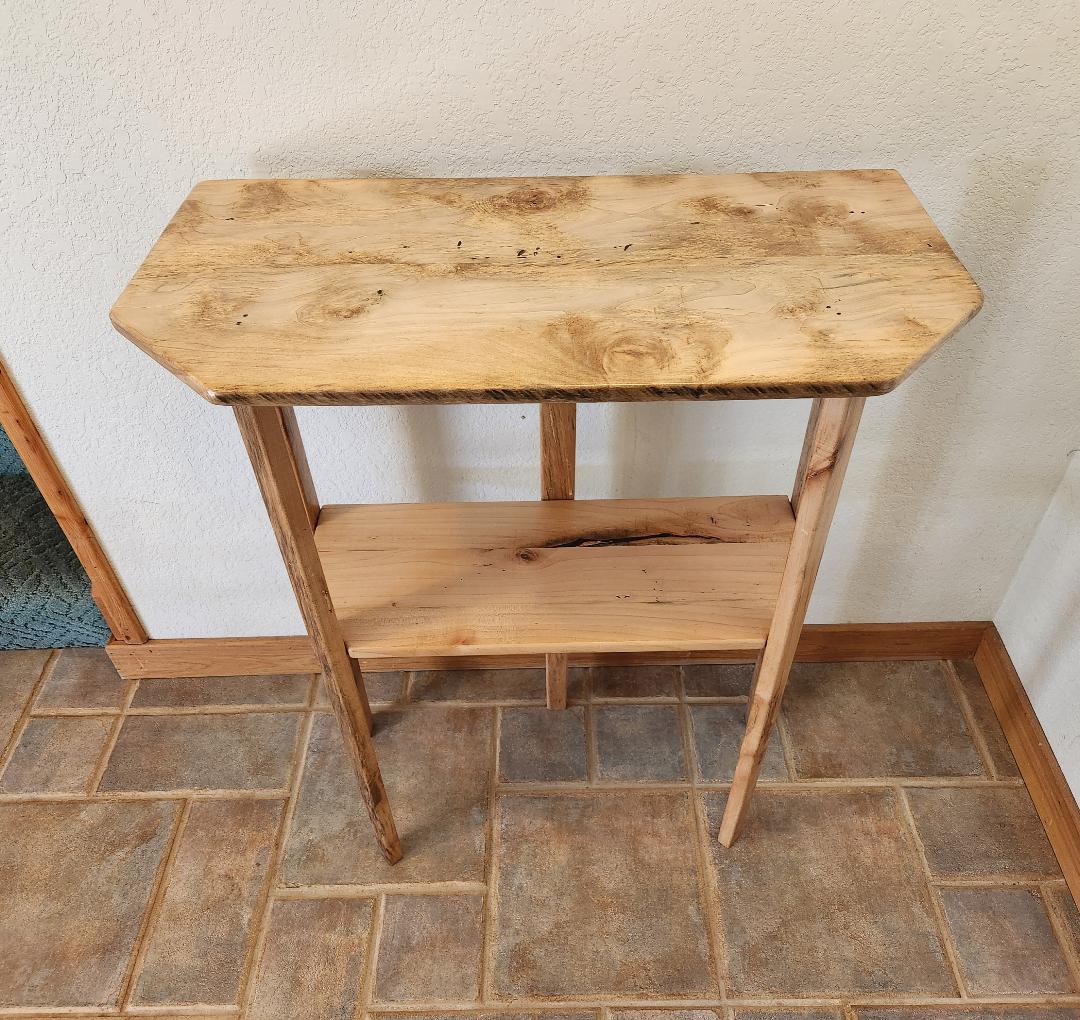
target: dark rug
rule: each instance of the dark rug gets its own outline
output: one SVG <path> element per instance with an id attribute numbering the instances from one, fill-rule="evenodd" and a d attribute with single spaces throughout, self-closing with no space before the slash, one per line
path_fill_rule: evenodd
<path id="1" fill-rule="evenodd" d="M 111 634 L 91 597 L 89 580 L 62 531 L 4 433 L 0 429 L 0 649 L 103 646 Z"/>

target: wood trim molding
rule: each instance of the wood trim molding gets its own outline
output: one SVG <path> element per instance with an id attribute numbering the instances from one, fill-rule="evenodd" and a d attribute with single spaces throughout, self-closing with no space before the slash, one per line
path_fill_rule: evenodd
<path id="1" fill-rule="evenodd" d="M 319 668 L 307 636 L 203 639 L 157 639 L 138 646 L 110 643 L 107 650 L 116 668 L 125 678 L 202 676 L 313 672 Z M 945 658 L 970 658 L 979 646 L 988 625 L 984 622 L 949 623 L 812 625 L 804 627 L 795 658 L 805 661 L 847 661 L 938 657 Z M 544 665 L 544 655 L 510 655 L 361 659 L 360 664 L 364 670 L 515 667 Z M 609 663 L 631 664 L 724 661 L 756 661 L 760 650 L 747 651 L 610 654 L 570 656 L 572 666 Z"/>
<path id="2" fill-rule="evenodd" d="M 92 597 L 117 642 L 125 644 L 141 644 L 148 640 L 146 632 L 118 577 L 84 515 L 70 487 L 37 428 L 9 373 L 0 363 L 0 422 L 89 577 Z"/>
<path id="3" fill-rule="evenodd" d="M 1080 903 L 1080 810 L 1042 728 L 997 628 L 991 624 L 987 628 L 974 656 L 974 663 L 1007 739 L 1074 899 Z"/>

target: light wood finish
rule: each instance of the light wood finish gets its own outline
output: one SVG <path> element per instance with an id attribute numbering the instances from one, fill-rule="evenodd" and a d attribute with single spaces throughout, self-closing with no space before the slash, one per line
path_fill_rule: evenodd
<path id="1" fill-rule="evenodd" d="M 289 428 L 289 415 L 280 408 L 236 408 L 237 420 L 308 631 L 320 665 L 331 702 L 343 731 L 345 743 L 358 776 L 377 839 L 388 861 L 395 863 L 403 855 L 371 738 L 371 717 L 363 682 L 355 663 L 348 656 L 329 597 L 314 541 L 310 512 L 313 492 L 305 491 L 305 479 L 311 479 L 302 457 L 298 431 Z"/>
<path id="2" fill-rule="evenodd" d="M 541 500 L 574 500 L 576 466 L 576 404 L 564 402 L 545 402 L 540 405 Z M 552 653 L 545 656 L 547 703 L 548 709 L 565 709 L 567 702 L 568 665 L 566 653 Z"/>
<path id="3" fill-rule="evenodd" d="M 117 575 L 80 508 L 73 492 L 35 424 L 12 379 L 0 363 L 0 423 L 87 574 L 91 588 L 90 594 L 116 640 L 128 644 L 147 642 L 147 634 Z"/>
<path id="4" fill-rule="evenodd" d="M 122 678 L 227 676 L 315 672 L 321 669 L 307 636 L 266 636 L 243 638 L 153 639 L 142 645 L 109 644 L 106 650 Z M 821 625 L 808 624 L 802 628 L 795 661 L 872 661 L 888 659 L 971 658 L 982 639 L 987 622 L 964 622 Z M 545 664 L 545 655 L 535 653 L 491 656 L 420 656 L 360 658 L 361 669 L 396 670 L 541 667 Z M 583 653 L 568 656 L 570 666 L 671 664 L 709 662 L 754 661 L 760 651 L 755 649 L 699 650 L 672 652 Z"/>
<path id="5" fill-rule="evenodd" d="M 997 628 L 990 624 L 973 660 L 1006 736 L 1074 899 L 1080 904 L 1080 810 L 1029 700 Z"/>
<path id="6" fill-rule="evenodd" d="M 541 466 L 541 500 L 565 500 L 574 499 L 576 468 L 576 405 L 568 402 L 545 402 L 540 405 Z"/>
<path id="7" fill-rule="evenodd" d="M 867 395 L 888 392 L 980 308 L 981 293 L 899 174 L 892 169 L 829 172 L 449 180 L 241 180 L 200 182 L 186 199 L 111 312 L 116 328 L 209 400 L 230 404 L 339 404 L 649 400 Z"/>
<path id="8" fill-rule="evenodd" d="M 545 657 L 547 704 L 548 709 L 558 710 L 565 709 L 567 705 L 568 671 L 568 656 L 564 653 L 549 653 Z"/>
<path id="9" fill-rule="evenodd" d="M 815 398 L 812 402 L 801 451 L 800 459 L 796 472 L 791 499 L 792 511 L 797 516 L 802 497 L 802 493 L 809 469 L 809 459 L 813 451 L 813 445 L 823 404 L 822 398 Z"/>
<path id="10" fill-rule="evenodd" d="M 477 503 L 323 507 L 315 537 L 332 598 L 351 655 L 356 657 L 665 650 L 762 647 L 768 629 L 794 523 L 786 496 L 721 498 Z"/>
<path id="11" fill-rule="evenodd" d="M 773 619 L 755 680 L 753 696 L 749 704 L 747 725 L 719 832 L 720 843 L 731 847 L 742 828 L 793 661 L 804 619 L 864 404 L 864 398 L 827 398 L 812 410 L 808 427 L 807 450 L 801 462 L 795 491 L 799 494 L 799 509 Z"/>

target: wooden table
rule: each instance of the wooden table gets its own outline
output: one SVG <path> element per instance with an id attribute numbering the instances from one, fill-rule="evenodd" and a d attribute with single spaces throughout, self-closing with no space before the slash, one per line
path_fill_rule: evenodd
<path id="1" fill-rule="evenodd" d="M 899 175 L 891 169 L 746 175 L 444 180 L 243 180 L 201 182 L 186 199 L 112 310 L 115 328 L 210 401 L 233 406 L 384 853 L 395 862 L 402 854 L 371 738 L 372 718 L 356 657 L 534 653 L 546 655 L 549 707 L 565 707 L 567 659 L 578 653 L 748 649 L 758 654 L 747 725 L 719 839 L 729 846 L 740 831 L 789 671 L 865 398 L 888 392 L 981 307 L 981 293 Z M 320 506 L 304 455 L 293 405 L 540 402 L 541 502 Z M 575 401 L 814 398 L 793 496 L 574 501 Z"/>

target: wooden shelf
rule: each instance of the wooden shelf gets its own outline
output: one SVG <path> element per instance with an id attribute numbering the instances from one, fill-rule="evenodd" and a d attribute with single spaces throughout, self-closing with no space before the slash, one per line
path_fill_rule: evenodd
<path id="1" fill-rule="evenodd" d="M 326 506 L 321 510 L 315 538 L 337 616 L 351 655 L 368 657 L 428 654 L 449 655 L 560 652 L 651 651 L 762 647 L 768 632 L 794 525 L 790 502 L 783 495 L 722 498 Z"/>

